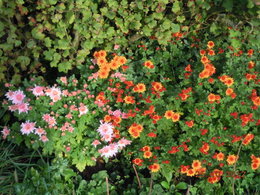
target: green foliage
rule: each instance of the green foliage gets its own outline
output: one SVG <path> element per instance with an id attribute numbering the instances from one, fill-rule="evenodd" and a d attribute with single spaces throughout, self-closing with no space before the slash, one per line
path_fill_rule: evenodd
<path id="1" fill-rule="evenodd" d="M 76 174 L 72 169 L 68 168 L 68 166 L 67 161 L 63 160 L 57 160 L 59 161 L 54 161 L 51 165 L 44 163 L 40 168 L 36 169 L 32 167 L 28 170 L 24 178 L 24 182 L 18 182 L 14 185 L 15 193 L 16 194 L 20 195 L 27 194 L 71 194 L 75 193 L 75 187 L 73 181 L 76 180 Z"/>
<path id="2" fill-rule="evenodd" d="M 0 146 L 0 193 L 3 194 L 14 194 L 14 184 L 20 182 L 22 182 L 25 176 L 28 172 L 28 169 L 33 168 L 37 168 L 42 165 L 41 164 L 37 164 L 37 161 L 41 162 L 41 160 L 39 161 L 40 157 L 35 151 L 31 151 L 27 149 L 24 145 L 20 147 L 11 143 L 8 143 L 4 141 L 1 141 Z"/>
<path id="3" fill-rule="evenodd" d="M 131 45 L 133 41 L 143 38 L 152 36 L 156 38 L 159 43 L 165 45 L 171 40 L 173 33 L 180 32 L 185 32 L 191 34 L 199 33 L 204 34 L 209 27 L 211 32 L 216 35 L 223 34 L 227 32 L 226 26 L 237 28 L 241 31 L 248 31 L 248 28 L 252 28 L 245 38 L 249 38 L 253 41 L 257 25 L 252 21 L 256 15 L 257 8 L 251 0 L 246 1 L 242 0 L 236 1 L 231 0 L 221 1 L 223 0 L 189 1 L 187 3 L 180 1 L 163 1 L 159 0 L 151 1 L 143 1 L 137 0 L 132 2 L 117 0 L 96 1 L 92 0 L 88 1 L 83 0 L 57 1 L 52 0 L 35 2 L 33 1 L 12 1 L 2 0 L 0 15 L 0 81 L 6 81 L 14 83 L 22 82 L 20 78 L 32 73 L 37 74 L 44 74 L 51 67 L 57 68 L 59 72 L 67 72 L 72 69 L 86 65 L 85 57 L 89 54 L 96 48 L 103 48 L 110 51 L 116 43 L 122 45 L 126 48 Z M 237 47 L 241 47 L 241 40 L 233 39 L 232 46 Z"/>

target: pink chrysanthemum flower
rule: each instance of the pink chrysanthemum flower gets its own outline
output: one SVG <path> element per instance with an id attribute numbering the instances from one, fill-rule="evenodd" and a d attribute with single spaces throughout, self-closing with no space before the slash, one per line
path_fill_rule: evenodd
<path id="1" fill-rule="evenodd" d="M 8 100 L 11 101 L 14 94 L 14 91 L 10 91 L 10 89 L 5 95 Z"/>
<path id="2" fill-rule="evenodd" d="M 60 81 L 66 85 L 67 85 L 67 77 L 60 77 Z"/>
<path id="3" fill-rule="evenodd" d="M 36 96 L 43 96 L 44 95 L 44 91 L 45 87 L 40 86 L 36 86 L 32 89 L 32 93 Z"/>
<path id="4" fill-rule="evenodd" d="M 29 104 L 27 103 L 22 103 L 17 105 L 18 107 L 18 111 L 20 115 L 22 112 L 28 113 L 29 109 Z"/>
<path id="5" fill-rule="evenodd" d="M 17 105 L 11 105 L 7 107 L 9 108 L 8 109 L 12 112 L 16 111 L 16 109 L 17 111 L 19 106 Z"/>
<path id="6" fill-rule="evenodd" d="M 35 134 L 39 135 L 40 136 L 46 134 L 46 131 L 42 128 L 40 127 L 35 129 Z"/>
<path id="7" fill-rule="evenodd" d="M 102 143 L 98 140 L 94 140 L 92 143 L 92 144 L 96 149 L 97 144 L 98 145 Z"/>
<path id="8" fill-rule="evenodd" d="M 112 124 L 110 123 L 106 123 L 108 122 L 102 123 L 102 121 L 98 129 L 97 130 L 100 134 L 102 136 L 106 135 L 104 134 L 108 134 L 112 135 L 113 133 L 113 128 L 114 128 Z"/>
<path id="9" fill-rule="evenodd" d="M 44 114 L 42 117 L 43 120 L 47 122 L 49 121 L 51 117 L 50 114 Z"/>
<path id="10" fill-rule="evenodd" d="M 46 95 L 47 95 L 51 98 L 53 102 L 55 102 L 61 99 L 61 95 L 62 93 L 60 89 L 61 88 L 53 87 L 52 88 L 48 88 L 46 91 Z"/>
<path id="11" fill-rule="evenodd" d="M 41 134 L 40 139 L 42 142 L 47 142 L 49 140 L 46 135 L 42 135 Z"/>
<path id="12" fill-rule="evenodd" d="M 120 117 L 122 113 L 121 112 L 120 110 L 115 110 L 113 113 L 114 116 L 116 117 Z"/>
<path id="13" fill-rule="evenodd" d="M 21 124 L 21 130 L 22 134 L 26 134 L 27 135 L 31 133 L 35 130 L 35 123 L 34 122 L 26 121 L 26 122 Z"/>
<path id="14" fill-rule="evenodd" d="M 25 94 L 22 92 L 24 91 L 18 90 L 13 92 L 15 93 L 10 97 L 13 104 L 21 104 L 23 101 L 25 97 Z"/>
<path id="15" fill-rule="evenodd" d="M 63 96 L 68 96 L 69 95 L 69 91 L 67 90 L 63 90 L 62 93 Z"/>
<path id="16" fill-rule="evenodd" d="M 87 107 L 88 106 L 83 105 L 85 104 L 80 104 L 79 111 L 80 112 L 79 116 L 81 116 L 85 114 L 89 111 Z"/>
<path id="17" fill-rule="evenodd" d="M 111 144 L 102 148 L 103 149 L 98 150 L 98 151 L 101 155 L 101 157 L 104 157 L 109 158 L 115 156 L 118 152 L 118 148 L 117 144 L 113 143 L 114 144 Z"/>
<path id="18" fill-rule="evenodd" d="M 6 138 L 10 133 L 10 129 L 8 129 L 5 125 L 2 131 L 1 130 L 3 137 L 3 139 L 7 139 Z"/>
<path id="19" fill-rule="evenodd" d="M 70 113 L 68 113 L 65 117 L 69 119 L 72 119 L 72 114 Z"/>
<path id="20" fill-rule="evenodd" d="M 109 134 L 105 134 L 102 136 L 102 140 L 106 142 L 110 142 L 111 141 L 113 136 L 112 135 L 112 134 L 107 133 Z"/>
<path id="21" fill-rule="evenodd" d="M 49 121 L 48 122 L 49 126 L 54 127 L 57 123 L 56 124 L 56 119 L 54 117 L 50 117 Z"/>
<path id="22" fill-rule="evenodd" d="M 131 141 L 124 138 L 122 138 L 117 142 L 119 143 L 117 143 L 119 148 L 121 149 L 125 147 L 126 146 L 131 144 Z"/>

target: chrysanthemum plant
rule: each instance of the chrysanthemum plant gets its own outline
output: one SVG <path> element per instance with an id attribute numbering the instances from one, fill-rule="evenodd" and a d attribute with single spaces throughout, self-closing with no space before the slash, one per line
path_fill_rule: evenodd
<path id="1" fill-rule="evenodd" d="M 260 125 L 259 114 L 260 99 L 259 94 L 259 80 L 256 61 L 256 52 L 252 49 L 241 50 L 209 41 L 205 44 L 197 43 L 197 47 L 193 47 L 184 60 L 185 48 L 177 49 L 176 43 L 171 45 L 165 51 L 161 48 L 149 49 L 149 43 L 145 46 L 138 47 L 134 52 L 129 51 L 127 59 L 118 53 L 108 54 L 104 50 L 94 52 L 92 62 L 83 71 L 81 77 L 77 79 L 73 76 L 69 78 L 63 77 L 57 79 L 57 84 L 53 86 L 42 86 L 37 79 L 27 82 L 26 88 L 10 86 L 3 104 L 5 108 L 13 112 L 19 120 L 3 130 L 3 137 L 18 142 L 24 141 L 30 147 L 36 148 L 41 147 L 44 153 L 51 153 L 68 158 L 82 172 L 87 165 L 94 165 L 96 160 L 100 157 L 107 159 L 114 157 L 120 152 L 132 163 L 141 168 L 147 168 L 154 173 L 161 173 L 169 183 L 173 174 L 185 177 L 196 177 L 205 179 L 210 183 L 216 183 L 222 180 L 240 178 L 250 172 L 259 171 L 260 161 L 257 151 L 259 139 L 256 135 Z"/>

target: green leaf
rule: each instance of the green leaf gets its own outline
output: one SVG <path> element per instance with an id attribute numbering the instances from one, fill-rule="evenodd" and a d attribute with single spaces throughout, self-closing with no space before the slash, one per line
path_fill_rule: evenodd
<path id="1" fill-rule="evenodd" d="M 254 2 L 252 0 L 248 0 L 247 8 L 251 9 L 252 8 L 255 6 Z"/>
<path id="2" fill-rule="evenodd" d="M 74 22 L 75 18 L 74 12 L 68 12 L 66 16 L 66 19 L 69 24 L 72 24 Z"/>
<path id="3" fill-rule="evenodd" d="M 170 28 L 172 23 L 169 19 L 165 19 L 161 26 L 162 28 L 162 29 L 166 30 Z"/>
<path id="4" fill-rule="evenodd" d="M 187 184 L 185 182 L 181 182 L 176 185 L 176 189 L 178 189 L 182 190 L 187 189 Z"/>
<path id="5" fill-rule="evenodd" d="M 178 13 L 181 9 L 180 6 L 180 2 L 179 1 L 175 1 L 173 4 L 172 9 L 173 14 L 174 13 Z"/>
<path id="6" fill-rule="evenodd" d="M 40 26 L 40 24 L 38 27 L 34 28 L 33 29 L 31 32 L 33 37 L 36 39 L 43 40 L 45 36 L 42 32 L 42 30 Z"/>
<path id="7" fill-rule="evenodd" d="M 164 188 L 169 189 L 170 187 L 169 183 L 165 181 L 162 181 L 161 184 Z"/>
<path id="8" fill-rule="evenodd" d="M 178 24 L 173 23 L 172 26 L 172 31 L 173 33 L 180 32 L 180 25 Z"/>
<path id="9" fill-rule="evenodd" d="M 76 176 L 76 173 L 71 169 L 67 168 L 63 170 L 63 174 L 65 178 L 66 181 L 68 181 L 71 177 Z"/>
<path id="10" fill-rule="evenodd" d="M 72 67 L 72 64 L 68 61 L 65 61 L 58 64 L 58 70 L 61 72 L 66 72 L 64 73 L 68 72 L 68 69 L 69 71 Z"/>
<path id="11" fill-rule="evenodd" d="M 63 40 L 58 40 L 58 48 L 63 50 L 70 49 L 70 44 L 68 40 L 62 39 Z"/>
<path id="12" fill-rule="evenodd" d="M 151 36 L 152 29 L 148 27 L 150 26 L 146 25 L 145 25 L 142 30 L 143 30 L 144 35 L 147 36 Z"/>
<path id="13" fill-rule="evenodd" d="M 81 172 L 85 169 L 86 165 L 87 165 L 85 160 L 82 160 L 82 158 L 79 160 L 77 160 L 76 166 L 79 171 Z"/>
<path id="14" fill-rule="evenodd" d="M 172 178 L 172 170 L 168 167 L 164 166 L 161 170 L 162 174 L 166 179 L 169 184 Z"/>
<path id="15" fill-rule="evenodd" d="M 17 62 L 21 64 L 21 66 L 26 66 L 30 64 L 30 58 L 26 56 L 20 56 L 17 58 Z"/>
<path id="16" fill-rule="evenodd" d="M 178 22 L 183 23 L 185 20 L 185 16 L 178 16 L 177 19 Z"/>

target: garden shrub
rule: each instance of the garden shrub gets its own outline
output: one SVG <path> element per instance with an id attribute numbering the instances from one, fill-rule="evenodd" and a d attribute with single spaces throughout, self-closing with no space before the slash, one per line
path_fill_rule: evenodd
<path id="1" fill-rule="evenodd" d="M 66 158 L 82 172 L 86 166 L 92 166 L 102 158 L 107 161 L 122 152 L 123 156 L 141 169 L 147 168 L 155 178 L 163 176 L 165 179 L 160 188 L 170 188 L 173 177 L 178 177 L 185 181 L 191 177 L 196 178 L 200 187 L 205 185 L 207 190 L 212 191 L 211 184 L 218 188 L 223 180 L 224 185 L 231 183 L 227 189 L 228 193 L 234 191 L 238 182 L 243 180 L 241 186 L 251 186 L 248 178 L 257 179 L 260 165 L 258 147 L 259 139 L 257 133 L 260 122 L 258 117 L 260 101 L 257 56 L 257 48 L 243 43 L 243 49 L 237 50 L 224 41 L 199 41 L 194 37 L 197 46 L 191 47 L 195 42 L 180 40 L 173 43 L 164 48 L 159 47 L 156 42 L 143 42 L 134 50 L 129 49 L 127 58 L 122 55 L 120 50 L 109 53 L 103 50 L 95 52 L 91 63 L 81 69 L 82 73 L 78 79 L 74 76 L 58 78 L 55 86 L 44 86 L 37 77 L 24 82 L 24 86 L 17 87 L 10 85 L 3 104 L 6 110 L 12 111 L 17 119 L 10 127 L 4 127 L 3 137 L 17 143 L 24 141 L 28 147 L 37 148 L 42 148 L 43 153 L 54 154 L 58 157 Z"/>
<path id="2" fill-rule="evenodd" d="M 95 49 L 99 48 L 110 50 L 117 44 L 125 48 L 129 47 L 137 39 L 151 37 L 156 38 L 159 43 L 165 45 L 174 37 L 182 36 L 182 33 L 193 34 L 199 31 L 202 35 L 209 30 L 213 34 L 219 36 L 225 34 L 226 30 L 225 27 L 230 26 L 244 32 L 247 39 L 256 30 L 257 24 L 256 14 L 257 8 L 252 0 L 240 0 L 236 1 L 230 0 L 190 0 L 184 1 L 174 0 L 152 0 L 146 1 L 136 0 L 130 2 L 126 0 L 112 0 L 98 1 L 88 0 L 66 1 L 50 0 L 28 1 L 20 0 L 16 1 L 0 0 L 0 7 L 0 81 L 8 81 L 12 80 L 12 83 L 19 83 L 24 75 L 35 73 L 46 75 L 45 73 L 49 71 L 51 67 L 58 68 L 58 72 L 67 72 L 72 69 L 86 64 L 85 58 Z M 233 43 L 238 48 L 241 43 L 234 38 Z"/>

